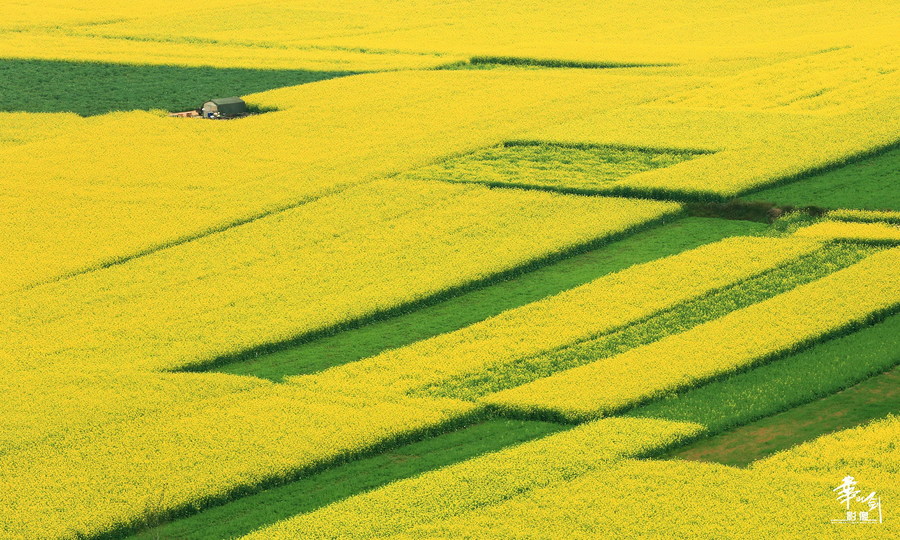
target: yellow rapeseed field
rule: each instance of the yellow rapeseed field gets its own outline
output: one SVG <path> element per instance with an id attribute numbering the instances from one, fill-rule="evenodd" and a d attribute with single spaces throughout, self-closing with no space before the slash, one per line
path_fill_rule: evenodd
<path id="1" fill-rule="evenodd" d="M 210 64 L 210 55 L 223 55 L 230 65 L 365 69 L 435 65 L 475 55 L 529 57 L 587 62 L 663 63 L 787 56 L 814 53 L 828 48 L 877 41 L 888 42 L 897 29 L 897 18 L 891 2 L 835 0 L 822 2 L 776 0 L 738 8 L 732 3 L 710 0 L 674 2 L 661 17 L 659 5 L 649 0 L 602 3 L 578 1 L 552 5 L 536 2 L 474 0 L 456 5 L 427 0 L 379 5 L 367 0 L 295 0 L 287 1 L 233 0 L 208 4 L 207 9 L 220 15 L 204 18 L 193 5 L 182 1 L 115 3 L 106 0 L 76 9 L 70 1 L 58 0 L 48 3 L 33 0 L 16 3 L 1 27 L 23 34 L 0 41 L 0 54 L 155 63 Z"/>
<path id="2" fill-rule="evenodd" d="M 293 383 L 322 391 L 370 395 L 378 393 L 402 394 L 439 383 L 456 375 L 479 372 L 492 365 L 538 354 L 615 330 L 684 301 L 780 265 L 814 250 L 819 246 L 814 242 L 767 238 L 734 238 L 711 244 L 673 256 L 629 268 L 544 300 L 518 308 L 452 333 L 445 334 L 351 364 L 336 367 L 316 375 L 290 378 Z"/>
<path id="3" fill-rule="evenodd" d="M 678 212 L 681 207 L 674 203 L 610 198 L 577 198 L 532 191 L 499 191 L 471 185 L 383 180 L 365 184 L 268 217 L 118 265 L 0 298 L 7 321 L 0 331 L 0 360 L 6 368 L 85 370 L 166 369 L 206 362 L 220 356 L 322 330 L 384 311 L 613 235 Z"/>
<path id="4" fill-rule="evenodd" d="M 315 512 L 284 521 L 245 537 L 254 540 L 266 538 L 433 538 L 596 538 L 598 533 L 612 537 L 695 538 L 700 525 L 705 534 L 725 538 L 747 538 L 748 526 L 754 536 L 825 538 L 872 538 L 872 528 L 848 526 L 836 528 L 829 520 L 845 517 L 831 489 L 840 484 L 850 463 L 860 480 L 887 499 L 897 496 L 896 449 L 899 421 L 894 417 L 864 427 L 835 434 L 766 459 L 745 470 L 716 464 L 687 461 L 639 461 L 628 456 L 691 434 L 691 425 L 652 420 L 650 425 L 628 424 L 612 418 L 589 423 L 574 430 L 404 481 L 336 503 Z M 609 449 L 621 445 L 624 434 L 613 429 L 647 434 L 612 454 Z M 877 530 L 889 537 L 900 531 L 896 522 L 885 521 Z M 588 439 L 588 433 L 602 438 Z"/>
<path id="5" fill-rule="evenodd" d="M 277 211 L 294 207 L 357 184 L 427 164 L 449 154 L 462 153 L 520 136 L 522 131 L 583 109 L 591 95 L 593 107 L 610 108 L 645 99 L 673 86 L 671 79 L 656 77 L 637 89 L 633 78 L 598 73 L 585 77 L 570 73 L 452 71 L 418 73 L 394 73 L 359 76 L 294 87 L 248 97 L 251 102 L 285 110 L 233 122 L 194 122 L 143 112 L 117 113 L 82 120 L 82 127 L 62 133 L 48 121 L 45 128 L 28 130 L 32 143 L 0 147 L 0 197 L 8 203 L 0 217 L 0 242 L 5 256 L 0 261 L 0 295 L 193 238 Z"/>
<path id="6" fill-rule="evenodd" d="M 880 243 L 900 243 L 900 225 L 888 223 L 872 222 L 868 223 L 862 222 L 828 221 L 823 221 L 798 229 L 794 234 L 795 236 L 815 238 L 821 240 L 841 240 Z M 872 212 L 862 216 L 850 215 L 854 218 L 864 217 L 864 219 L 876 216 L 882 217 L 885 213 L 876 213 Z"/>
<path id="7" fill-rule="evenodd" d="M 897 211 L 826 207 L 824 219 L 796 214 L 771 226 L 684 215 L 742 218 L 740 205 L 713 205 L 778 184 L 816 182 L 815 173 L 874 155 L 900 143 L 900 13 L 890 0 L 649 1 L 513 1 L 229 0 L 200 5 L 179 0 L 16 0 L 0 7 L 0 410 L 0 539 L 123 537 L 154 523 L 195 515 L 212 531 L 220 520 L 247 519 L 242 531 L 207 535 L 264 538 L 636 538 L 860 538 L 900 536 L 893 513 L 879 528 L 833 526 L 842 514 L 831 489 L 850 473 L 889 502 L 897 500 L 897 416 L 821 437 L 741 468 L 660 458 L 662 453 L 706 432 L 702 424 L 615 416 L 629 406 L 691 388 L 868 323 L 900 306 Z M 11 59 L 120 63 L 138 72 L 142 65 L 347 72 L 345 77 L 254 93 L 233 87 L 260 114 L 229 122 L 172 118 L 150 107 L 85 117 L 70 113 L 26 112 L 28 99 L 88 99 L 96 89 L 79 83 L 9 89 Z M 472 400 L 440 397 L 447 380 L 493 376 L 492 369 L 645 323 L 691 301 L 836 247 L 833 242 L 877 243 L 861 263 L 642 346 Z M 399 458 L 392 473 L 404 478 L 292 516 L 289 505 L 251 502 L 265 517 L 223 506 L 212 519 L 204 510 L 334 466 L 340 493 L 344 463 L 502 415 L 565 421 L 558 433 L 412 476 Z M 330 369 L 276 381 L 214 372 L 215 367 L 292 343 L 303 353 L 341 356 Z M 665 258 L 654 250 L 688 221 L 710 235 Z M 835 189 L 866 190 L 864 173 L 857 184 Z"/>
<path id="8" fill-rule="evenodd" d="M 580 419 L 600 416 L 682 387 L 699 384 L 705 379 L 742 368 L 844 328 L 863 323 L 872 315 L 900 306 L 900 280 L 896 280 L 896 269 L 900 261 L 900 249 L 892 249 L 869 256 L 861 262 L 826 277 L 681 333 L 607 359 L 571 369 L 525 385 L 486 396 L 481 400 L 496 406 L 522 411 L 551 411 L 567 418 Z"/>
<path id="9" fill-rule="evenodd" d="M 374 538 L 387 537 L 415 526 L 467 514 L 481 507 L 495 505 L 512 497 L 574 478 L 596 469 L 607 469 L 621 459 L 651 451 L 696 434 L 701 427 L 695 424 L 650 419 L 610 418 L 586 424 L 564 432 L 409 479 L 397 482 L 380 489 L 345 500 L 311 513 L 287 520 L 247 536 L 254 539 L 273 538 Z"/>
<path id="10" fill-rule="evenodd" d="M 0 533 L 13 538 L 64 537 L 75 531 L 88 536 L 143 518 L 150 503 L 164 509 L 201 507 L 217 499 L 225 499 L 238 488 L 293 475 L 299 471 L 352 456 L 375 445 L 421 430 L 435 428 L 474 408 L 458 402 L 372 399 L 364 400 L 308 392 L 293 386 L 268 384 L 205 399 L 179 400 L 152 412 L 92 425 L 75 425 L 0 455 Z M 169 384 L 168 393 L 177 393 L 181 388 Z M 91 402 L 80 400 L 81 407 Z M 122 399 L 114 394 L 108 399 Z"/>

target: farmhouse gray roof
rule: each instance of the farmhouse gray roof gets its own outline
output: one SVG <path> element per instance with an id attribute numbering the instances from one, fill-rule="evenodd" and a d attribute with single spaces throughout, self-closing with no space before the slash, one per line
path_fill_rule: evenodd
<path id="1" fill-rule="evenodd" d="M 226 98 L 217 98 L 209 100 L 217 106 L 219 112 L 223 114 L 238 114 L 246 112 L 247 108 L 245 102 L 241 99 L 237 97 L 230 97 Z"/>

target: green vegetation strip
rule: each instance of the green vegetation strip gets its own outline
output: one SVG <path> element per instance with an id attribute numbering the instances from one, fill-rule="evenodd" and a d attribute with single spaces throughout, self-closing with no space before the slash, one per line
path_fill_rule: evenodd
<path id="1" fill-rule="evenodd" d="M 743 197 L 747 200 L 772 202 L 778 205 L 811 206 L 830 208 L 849 208 L 873 210 L 900 210 L 900 148 L 896 147 L 872 156 L 800 180 L 757 192 Z"/>
<path id="2" fill-rule="evenodd" d="M 51 112 L 72 112 L 84 116 L 98 115 L 113 111 L 161 109 L 172 111 L 182 111 L 198 108 L 206 99 L 245 95 L 280 87 L 298 85 L 351 74 L 347 72 L 335 72 L 296 70 L 280 70 L 134 65 L 108 63 L 16 59 L 0 59 L 0 111 Z"/>
<path id="3" fill-rule="evenodd" d="M 877 249 L 855 245 L 829 245 L 811 254 L 744 281 L 684 303 L 617 331 L 546 353 L 493 366 L 486 370 L 454 378 L 424 389 L 425 394 L 473 400 L 484 395 L 521 385 L 558 372 L 622 353 L 630 349 L 656 341 L 670 335 L 683 332 L 702 323 L 716 319 L 732 311 L 743 308 L 822 277 L 857 262 Z"/>
<path id="4" fill-rule="evenodd" d="M 345 464 L 296 481 L 235 500 L 188 517 L 148 529 L 131 537 L 137 539 L 175 538 L 186 539 L 233 538 L 294 515 L 309 512 L 338 500 L 403 479 L 553 433 L 563 429 L 561 425 L 531 421 L 489 420 L 465 428 L 399 447 L 381 454 Z"/>
<path id="5" fill-rule="evenodd" d="M 497 56 L 475 56 L 470 59 L 470 64 L 475 65 L 488 65 L 527 66 L 535 66 L 547 68 L 570 68 L 593 69 L 616 68 L 647 67 L 651 67 L 668 66 L 673 64 L 648 64 L 613 62 L 601 62 L 579 61 L 552 59 L 544 59 L 525 57 Z"/>
<path id="6" fill-rule="evenodd" d="M 591 281 L 603 275 L 731 236 L 755 234 L 766 229 L 760 224 L 700 218 L 687 218 L 634 234 L 616 242 L 538 268 L 528 273 L 453 297 L 445 301 L 292 347 L 219 366 L 216 371 L 240 375 L 252 375 L 278 381 L 286 376 L 312 373 L 377 354 L 385 350 L 399 347 L 443 333 L 453 331 L 506 311 Z"/>
<path id="7" fill-rule="evenodd" d="M 530 188 L 576 193 L 593 193 L 625 177 L 649 170 L 671 166 L 707 153 L 690 150 L 558 144 L 535 141 L 512 141 L 503 145 L 486 148 L 405 173 L 404 178 L 486 184 L 492 186 Z"/>
<path id="8" fill-rule="evenodd" d="M 893 367 L 900 362 L 900 314 L 890 316 L 883 321 L 850 334 L 823 342 L 813 347 L 780 360 L 664 399 L 632 411 L 629 416 L 661 418 L 704 424 L 711 432 L 719 432 L 791 408 L 850 386 Z"/>
<path id="9" fill-rule="evenodd" d="M 744 466 L 774 453 L 832 432 L 858 426 L 870 421 L 900 412 L 900 370 L 896 369 L 876 376 L 857 385 L 827 397 L 736 429 L 692 444 L 675 453 L 672 457 L 691 460 L 716 462 L 734 466 Z"/>

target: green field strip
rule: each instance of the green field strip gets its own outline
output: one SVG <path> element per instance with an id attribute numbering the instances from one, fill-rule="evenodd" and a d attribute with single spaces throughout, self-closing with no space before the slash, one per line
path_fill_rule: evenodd
<path id="1" fill-rule="evenodd" d="M 836 168 L 795 181 L 746 195 L 741 198 L 751 201 L 760 201 L 771 202 L 778 205 L 815 206 L 834 209 L 843 208 L 874 210 L 900 210 L 900 147 L 895 146 L 890 149 Z"/>
<path id="2" fill-rule="evenodd" d="M 336 501 L 406 478 L 466 460 L 560 431 L 564 426 L 544 422 L 500 420 L 494 419 L 392 449 L 381 454 L 350 462 L 289 483 L 236 499 L 222 505 L 209 508 L 192 516 L 151 527 L 130 537 L 137 539 L 200 539 L 237 537 L 280 520 L 311 511 Z"/>
<path id="3" fill-rule="evenodd" d="M 162 65 L 133 65 L 112 63 L 18 59 L 0 59 L 0 111 L 17 111 L 46 113 L 72 112 L 86 117 L 116 111 L 163 109 L 171 111 L 182 111 L 197 108 L 206 100 L 211 98 L 245 95 L 281 87 L 298 85 L 352 74 L 351 72 L 166 66 Z"/>
<path id="4" fill-rule="evenodd" d="M 634 174 L 674 165 L 710 153 L 702 151 L 679 149 L 663 149 L 583 144 L 559 144 L 540 141 L 510 141 L 502 145 L 485 148 L 402 174 L 402 178 L 483 184 L 495 187 L 507 187 L 544 190 L 564 193 L 585 194 L 596 194 L 609 192 L 616 182 Z"/>
<path id="5" fill-rule="evenodd" d="M 535 66 L 551 68 L 570 68 L 593 69 L 616 68 L 647 67 L 653 67 L 670 66 L 675 64 L 606 62 L 566 60 L 558 59 L 545 59 L 529 57 L 499 56 L 475 56 L 470 59 L 470 63 L 475 64 L 490 64 L 524 66 Z"/>
<path id="6" fill-rule="evenodd" d="M 440 334 L 456 330 L 506 311 L 586 283 L 606 274 L 732 236 L 749 235 L 761 232 L 766 228 L 756 223 L 697 218 L 686 218 L 627 236 L 618 241 L 537 268 L 529 272 L 470 291 L 438 303 L 280 350 L 220 365 L 215 371 L 240 375 L 252 375 L 278 381 L 285 376 L 314 373 L 328 368 L 375 355 L 385 350 L 399 347 Z"/>
<path id="7" fill-rule="evenodd" d="M 876 324 L 846 335 L 828 340 L 779 360 L 660 400 L 633 410 L 626 416 L 649 417 L 703 424 L 713 434 L 783 411 L 848 387 L 900 364 L 900 314 L 895 314 Z"/>
<path id="8" fill-rule="evenodd" d="M 828 396 L 721 434 L 699 440 L 680 449 L 666 457 L 698 461 L 716 462 L 732 466 L 745 466 L 772 454 L 836 431 L 852 428 L 883 417 L 900 412 L 900 367 L 872 377 L 856 385 Z"/>
<path id="9" fill-rule="evenodd" d="M 421 390 L 424 394 L 471 400 L 496 392 L 522 385 L 558 372 L 617 355 L 631 349 L 657 341 L 667 336 L 683 332 L 698 325 L 721 317 L 731 312 L 765 300 L 849 266 L 877 249 L 854 245 L 829 245 L 808 255 L 743 281 L 673 307 L 617 331 L 546 353 L 517 359 L 512 362 L 495 365 L 486 370 L 450 379 Z"/>
<path id="10" fill-rule="evenodd" d="M 500 67 L 510 67 L 530 69 L 562 68 L 575 69 L 601 69 L 624 68 L 670 67 L 678 64 L 662 63 L 639 63 L 605 62 L 552 59 L 544 59 L 528 57 L 500 56 L 475 56 L 466 61 L 453 63 L 433 68 L 443 70 L 476 69 L 494 69 Z"/>

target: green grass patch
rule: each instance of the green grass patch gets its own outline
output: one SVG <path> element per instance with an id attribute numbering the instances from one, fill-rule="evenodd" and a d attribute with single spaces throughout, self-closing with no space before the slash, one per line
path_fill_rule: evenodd
<path id="1" fill-rule="evenodd" d="M 629 350 L 687 330 L 700 324 L 722 317 L 728 313 L 781 294 L 799 285 L 813 281 L 861 260 L 876 249 L 852 244 L 830 245 L 782 266 L 763 273 L 741 282 L 678 305 L 622 329 L 545 353 L 495 365 L 481 371 L 452 378 L 422 389 L 425 394 L 472 400 L 485 395 L 521 385 L 565 370 L 617 355 Z"/>
<path id="2" fill-rule="evenodd" d="M 311 511 L 336 501 L 403 479 L 553 433 L 565 428 L 557 424 L 529 421 L 489 420 L 455 431 L 446 433 L 421 441 L 398 447 L 378 455 L 347 463 L 305 478 L 237 499 L 217 507 L 213 507 L 192 516 L 154 527 L 132 536 L 136 539 L 176 538 L 185 539 L 233 538 L 283 519 Z"/>
<path id="3" fill-rule="evenodd" d="M 847 208 L 873 210 L 900 210 L 900 148 L 896 147 L 884 152 L 800 180 L 747 195 L 743 198 L 747 200 L 772 202 L 778 205 L 807 206 L 815 206 L 829 208 Z"/>
<path id="4" fill-rule="evenodd" d="M 634 174 L 654 169 L 671 166 L 703 154 L 690 150 L 666 150 L 590 145 L 565 145 L 540 142 L 522 141 L 482 149 L 406 173 L 404 178 L 461 182 L 472 182 L 503 187 L 528 187 L 573 192 L 591 192 Z"/>
<path id="5" fill-rule="evenodd" d="M 666 457 L 702 461 L 711 461 L 733 466 L 745 466 L 759 459 L 836 431 L 852 428 L 883 417 L 900 412 L 900 367 L 872 377 L 860 383 L 823 398 L 810 402 L 724 433 L 697 441 L 671 453 Z"/>
<path id="6" fill-rule="evenodd" d="M 240 375 L 252 375 L 278 381 L 285 376 L 314 373 L 330 367 L 372 356 L 385 350 L 399 347 L 443 333 L 459 329 L 511 309 L 586 283 L 606 274 L 732 236 L 756 234 L 766 228 L 756 223 L 697 218 L 686 218 L 665 225 L 639 232 L 607 245 L 537 268 L 530 272 L 452 297 L 442 302 L 294 346 L 218 366 L 216 371 Z"/>
<path id="7" fill-rule="evenodd" d="M 627 416 L 650 417 L 704 424 L 712 434 L 784 411 L 841 390 L 900 364 L 900 314 L 895 314 L 879 323 L 844 336 L 825 341 L 805 350 L 776 361 L 654 402 L 629 412 Z"/>
<path id="8" fill-rule="evenodd" d="M 173 111 L 182 111 L 197 108 L 206 100 L 216 97 L 240 96 L 280 87 L 298 85 L 351 74 L 347 72 L 333 72 L 298 70 L 278 70 L 119 64 L 109 63 L 16 59 L 0 59 L 0 111 L 50 112 L 73 112 L 83 116 L 97 115 L 115 111 L 162 109 Z"/>

